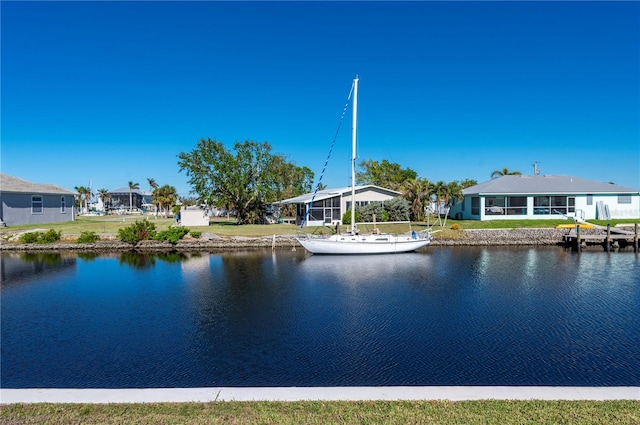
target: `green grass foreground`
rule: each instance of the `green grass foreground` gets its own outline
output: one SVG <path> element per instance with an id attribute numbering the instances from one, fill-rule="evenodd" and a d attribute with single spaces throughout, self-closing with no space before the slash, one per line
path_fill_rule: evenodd
<path id="1" fill-rule="evenodd" d="M 640 424 L 640 401 L 502 401 L 489 400 L 455 402 L 441 401 L 384 401 L 332 402 L 315 401 L 303 402 L 222 402 L 198 403 L 110 404 L 17 404 L 0 406 L 0 424 L 107 424 L 272 424 L 475 424 L 609 424 Z"/>

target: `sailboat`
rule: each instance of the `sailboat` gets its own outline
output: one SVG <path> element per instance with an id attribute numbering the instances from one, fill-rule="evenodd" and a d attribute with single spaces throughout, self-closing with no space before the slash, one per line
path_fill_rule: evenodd
<path id="1" fill-rule="evenodd" d="M 432 239 L 429 230 L 418 231 L 410 231 L 406 234 L 398 235 L 378 232 L 374 225 L 374 231 L 370 233 L 361 233 L 357 227 L 355 219 L 355 199 L 356 152 L 357 118 L 358 79 L 357 75 L 353 81 L 352 126 L 351 188 L 351 227 L 347 232 L 324 236 L 304 234 L 296 238 L 298 242 L 308 251 L 314 254 L 336 254 L 340 255 L 351 254 L 383 254 L 411 252 L 428 245 Z"/>

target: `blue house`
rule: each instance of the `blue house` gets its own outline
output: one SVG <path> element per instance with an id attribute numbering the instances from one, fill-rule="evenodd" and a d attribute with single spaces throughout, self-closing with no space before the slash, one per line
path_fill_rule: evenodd
<path id="1" fill-rule="evenodd" d="M 71 221 L 75 220 L 74 198 L 77 193 L 55 185 L 35 183 L 5 174 L 0 174 L 0 226 L 12 226 L 26 224 L 42 224 Z"/>
<path id="2" fill-rule="evenodd" d="M 599 219 L 640 218 L 640 190 L 566 175 L 505 175 L 468 188 L 463 190 L 463 200 L 452 205 L 449 213 L 452 218 L 472 220 L 515 219 L 556 219 L 566 217 L 573 217 L 584 220 Z"/>

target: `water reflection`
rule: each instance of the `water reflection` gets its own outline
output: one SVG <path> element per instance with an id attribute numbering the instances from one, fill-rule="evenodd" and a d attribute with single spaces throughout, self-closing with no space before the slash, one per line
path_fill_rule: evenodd
<path id="1" fill-rule="evenodd" d="M 373 256 L 308 256 L 303 251 L 263 250 L 227 253 L 109 254 L 90 257 L 2 254 L 2 387 L 152 387 L 265 385 L 288 386 L 323 385 L 640 385 L 640 282 L 640 262 L 637 254 L 573 253 L 556 248 L 440 248 L 412 254 Z"/>
<path id="2" fill-rule="evenodd" d="M 351 285 L 391 283 L 399 279 L 405 281 L 413 281 L 417 278 L 429 276 L 431 272 L 431 255 L 423 253 L 411 253 L 407 254 L 335 256 L 322 256 L 312 255 L 307 257 L 300 265 L 301 272 L 313 276 L 319 276 L 322 280 L 342 282 Z"/>
<path id="3" fill-rule="evenodd" d="M 120 254 L 119 261 L 121 265 L 127 265 L 139 269 L 153 268 L 158 260 L 169 263 L 180 263 L 188 257 L 184 253 L 178 252 L 145 253 L 136 251 L 128 251 Z"/>
<path id="4" fill-rule="evenodd" d="M 67 272 L 76 266 L 76 255 L 63 255 L 59 253 L 0 253 L 0 282 L 4 285 L 27 280 L 46 277 Z"/>

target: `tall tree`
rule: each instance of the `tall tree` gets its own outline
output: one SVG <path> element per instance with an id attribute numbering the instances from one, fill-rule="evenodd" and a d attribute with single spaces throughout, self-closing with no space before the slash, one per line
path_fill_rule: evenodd
<path id="1" fill-rule="evenodd" d="M 107 208 L 106 201 L 110 199 L 112 197 L 111 196 L 106 188 L 103 188 L 99 189 L 97 194 L 99 199 L 102 201 L 103 206 L 106 212 Z"/>
<path id="2" fill-rule="evenodd" d="M 459 183 L 462 189 L 466 189 L 466 188 L 474 186 L 478 184 L 479 183 L 475 180 L 471 179 L 466 179 L 459 182 Z"/>
<path id="3" fill-rule="evenodd" d="M 414 221 L 420 220 L 424 214 L 424 209 L 428 204 L 431 191 L 431 183 L 426 179 L 418 178 L 405 181 L 405 182 L 402 186 L 402 197 L 407 200 L 410 206 L 410 219 Z"/>
<path id="4" fill-rule="evenodd" d="M 168 213 L 175 204 L 178 198 L 177 192 L 175 187 L 168 185 L 163 185 L 163 186 L 155 188 L 153 192 L 153 201 L 156 206 L 156 215 L 161 209 L 164 213 L 166 219 Z"/>
<path id="5" fill-rule="evenodd" d="M 133 190 L 138 189 L 139 189 L 139 183 L 135 183 L 132 181 L 130 181 L 128 182 L 130 203 L 129 208 L 131 212 L 132 208 L 132 201 L 133 203 L 132 194 Z"/>
<path id="6" fill-rule="evenodd" d="M 519 171 L 512 171 L 505 167 L 501 170 L 494 170 L 491 174 L 491 179 L 508 175 L 519 175 L 523 174 Z"/>
<path id="7" fill-rule="evenodd" d="M 276 188 L 274 194 L 275 200 L 280 200 L 295 197 L 312 191 L 314 173 L 306 166 L 301 167 L 287 161 L 284 156 L 274 156 L 272 165 L 274 172 L 278 177 L 276 181 Z M 280 213 L 285 216 L 295 215 L 295 205 L 289 204 L 281 207 Z"/>
<path id="8" fill-rule="evenodd" d="M 359 165 L 363 171 L 356 173 L 356 180 L 357 184 L 369 184 L 383 187 L 394 190 L 399 190 L 405 181 L 417 178 L 417 173 L 413 170 L 409 168 L 403 169 L 398 163 L 392 163 L 385 159 L 380 162 L 372 160 L 368 160 L 362 161 Z"/>
<path id="9" fill-rule="evenodd" d="M 150 190 L 148 191 L 153 192 L 153 190 L 159 187 L 158 183 L 156 182 L 154 178 L 147 178 Z"/>
<path id="10" fill-rule="evenodd" d="M 232 151 L 228 151 L 222 142 L 207 138 L 199 141 L 196 148 L 188 153 L 183 152 L 178 155 L 180 171 L 186 171 L 189 178 L 188 182 L 200 198 L 212 205 L 235 210 L 237 224 L 257 223 L 261 220 L 267 203 L 273 202 L 281 184 L 281 180 L 277 173 L 282 167 L 278 166 L 279 162 L 271 152 L 271 145 L 267 142 L 260 143 L 254 141 L 236 142 Z"/>
<path id="11" fill-rule="evenodd" d="M 74 187 L 78 195 L 79 205 L 81 209 L 81 211 L 86 212 L 84 213 L 88 212 L 88 204 L 90 201 L 92 195 L 90 189 L 84 186 L 80 186 L 78 187 Z"/>

